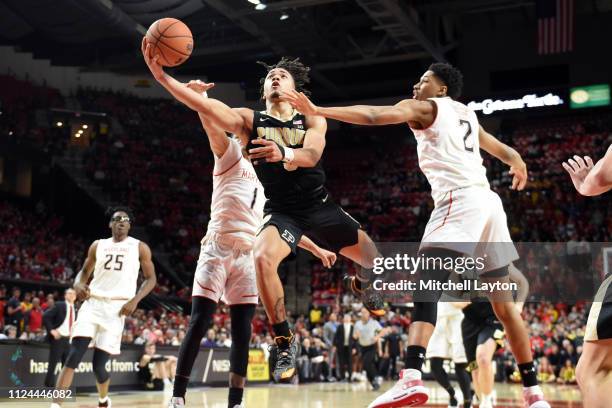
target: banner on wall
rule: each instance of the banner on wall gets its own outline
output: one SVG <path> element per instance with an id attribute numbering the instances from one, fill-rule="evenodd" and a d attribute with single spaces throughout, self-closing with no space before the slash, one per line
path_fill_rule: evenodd
<path id="1" fill-rule="evenodd" d="M 12 342 L 0 342 L 0 359 L 3 363 L 3 368 L 0 372 L 0 387 L 43 387 L 48 367 L 48 357 L 49 351 L 48 344 L 44 343 L 24 342 L 16 341 Z M 229 348 L 219 348 L 215 349 L 201 348 L 194 365 L 190 382 L 194 385 L 226 385 L 230 369 L 229 354 Z M 137 389 L 140 385 L 138 375 L 140 358 L 143 352 L 143 346 L 124 345 L 120 355 L 112 356 L 107 364 L 107 368 L 110 372 L 113 386 L 133 387 Z M 92 362 L 93 350 L 89 349 L 76 370 L 73 384 L 77 389 L 95 387 L 95 381 Z M 254 373 L 248 378 L 250 382 L 268 381 L 267 370 L 268 363 L 262 350 L 250 350 L 249 361 L 253 360 L 253 368 L 249 367 L 249 373 Z M 157 346 L 157 354 L 178 356 L 178 347 Z M 62 365 L 58 364 L 55 369 L 57 375 L 60 371 Z"/>

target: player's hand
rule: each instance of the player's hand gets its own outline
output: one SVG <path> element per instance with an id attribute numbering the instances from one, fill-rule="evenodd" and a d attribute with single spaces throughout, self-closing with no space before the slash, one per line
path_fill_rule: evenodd
<path id="1" fill-rule="evenodd" d="M 521 161 L 521 163 L 510 168 L 509 174 L 513 176 L 512 184 L 511 189 L 513 190 L 522 191 L 525 187 L 528 179 L 528 175 L 527 168 L 525 162 Z"/>
<path id="2" fill-rule="evenodd" d="M 162 66 L 158 63 L 159 56 L 157 55 L 153 57 L 151 56 L 152 46 L 147 42 L 146 37 L 143 37 L 141 47 L 141 51 L 143 55 L 145 62 L 155 79 L 159 81 L 163 78 L 165 74 Z"/>
<path id="3" fill-rule="evenodd" d="M 88 285 L 80 282 L 78 282 L 74 284 L 73 289 L 75 290 L 76 294 L 78 300 L 81 301 L 87 300 L 90 296 L 90 290 Z"/>
<path id="4" fill-rule="evenodd" d="M 50 335 L 56 340 L 60 338 L 61 336 L 58 330 L 54 329 L 53 328 L 50 332 Z"/>
<path id="5" fill-rule="evenodd" d="M 190 81 L 186 84 L 185 85 L 189 88 L 200 94 L 206 92 L 211 89 L 215 86 L 215 83 L 206 83 L 198 79 L 199 80 L 192 80 Z"/>
<path id="6" fill-rule="evenodd" d="M 133 314 L 137 307 L 138 303 L 135 299 L 132 299 L 123 305 L 119 313 L 120 316 L 129 316 Z"/>
<path id="7" fill-rule="evenodd" d="M 255 164 L 259 162 L 280 162 L 283 158 L 283 154 L 280 149 L 279 145 L 275 142 L 270 140 L 262 139 L 254 139 L 251 143 L 258 145 L 262 145 L 262 147 L 253 148 L 249 150 L 249 154 L 248 158 Z"/>
<path id="8" fill-rule="evenodd" d="M 304 93 L 293 90 L 281 92 L 279 100 L 285 101 L 291 104 L 296 110 L 305 115 L 317 115 L 318 108 Z"/>
<path id="9" fill-rule="evenodd" d="M 335 263 L 337 259 L 337 255 L 333 252 L 324 249 L 319 247 L 318 250 L 315 251 L 314 255 L 321 260 L 322 263 L 325 268 L 331 268 Z"/>
<path id="10" fill-rule="evenodd" d="M 584 181 L 594 165 L 593 161 L 589 156 L 585 156 L 584 159 L 577 155 L 575 155 L 566 162 L 562 163 L 563 168 L 568 172 L 575 187 L 577 191 L 583 195 L 582 188 Z"/>

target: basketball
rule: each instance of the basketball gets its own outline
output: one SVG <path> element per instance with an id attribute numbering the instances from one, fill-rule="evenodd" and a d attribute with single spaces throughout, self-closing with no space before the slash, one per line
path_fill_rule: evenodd
<path id="1" fill-rule="evenodd" d="M 187 60 L 191 54 L 193 49 L 193 39 L 191 31 L 182 21 L 172 18 L 163 18 L 152 23 L 146 34 L 147 42 L 151 44 L 152 48 L 152 56 L 159 55 L 159 63 L 164 66 L 169 67 L 178 66 Z"/>

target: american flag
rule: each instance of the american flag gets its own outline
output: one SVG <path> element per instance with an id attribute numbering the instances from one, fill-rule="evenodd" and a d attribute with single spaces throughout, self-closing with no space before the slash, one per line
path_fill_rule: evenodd
<path id="1" fill-rule="evenodd" d="M 537 40 L 538 54 L 542 55 L 566 52 L 573 50 L 574 42 L 574 0 L 537 0 L 536 5 L 536 11 L 538 27 Z"/>

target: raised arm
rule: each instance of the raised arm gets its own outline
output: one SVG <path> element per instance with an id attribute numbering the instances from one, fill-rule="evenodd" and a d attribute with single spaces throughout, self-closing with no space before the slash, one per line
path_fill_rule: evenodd
<path id="1" fill-rule="evenodd" d="M 136 310 L 138 303 L 154 289 L 157 283 L 151 251 L 148 245 L 141 241 L 139 244 L 139 259 L 141 268 L 143 273 L 144 279 L 138 291 L 133 298 L 128 301 L 120 310 L 119 314 L 129 316 Z"/>
<path id="2" fill-rule="evenodd" d="M 90 294 L 90 290 L 88 286 L 89 279 L 90 279 L 95 267 L 96 259 L 96 254 L 98 241 L 96 239 L 90 246 L 87 253 L 87 256 L 81 269 L 75 278 L 74 284 L 73 286 L 75 290 L 78 300 L 85 300 L 89 298 Z"/>
<path id="3" fill-rule="evenodd" d="M 579 193 L 585 196 L 594 196 L 602 194 L 612 189 L 612 145 L 610 145 L 604 157 L 594 165 L 592 160 L 589 156 L 585 156 L 584 159 L 576 155 L 568 160 L 569 163 L 563 162 L 563 166 L 569 174 L 576 189 Z"/>
<path id="4" fill-rule="evenodd" d="M 479 140 L 480 148 L 498 159 L 509 166 L 510 168 L 509 174 L 513 176 L 513 179 L 511 189 L 520 191 L 523 190 L 527 182 L 528 176 L 526 165 L 519 153 L 511 147 L 501 142 L 491 134 L 485 131 L 481 125 L 479 131 Z"/>
<path id="5" fill-rule="evenodd" d="M 382 106 L 360 105 L 341 107 L 321 107 L 316 105 L 304 94 L 294 90 L 284 93 L 280 99 L 287 101 L 300 112 L 306 115 L 318 115 L 348 123 L 363 125 L 382 125 L 399 124 L 409 122 L 415 122 L 428 125 L 433 122 L 436 114 L 436 108 L 435 103 L 428 101 L 419 101 L 415 99 L 409 99 L 403 100 L 392 106 Z"/>
<path id="6" fill-rule="evenodd" d="M 242 136 L 248 134 L 253 116 L 252 110 L 244 108 L 232 109 L 221 101 L 211 98 L 204 98 L 185 84 L 178 81 L 171 76 L 164 72 L 163 68 L 157 61 L 159 56 L 151 57 L 151 46 L 147 43 L 145 38 L 143 38 L 142 45 L 142 52 L 145 62 L 156 80 L 171 94 L 179 101 L 189 107 L 189 108 L 202 114 L 208 119 L 226 131 Z"/>
<path id="7" fill-rule="evenodd" d="M 285 161 L 294 166 L 299 167 L 313 167 L 320 161 L 326 143 L 325 139 L 325 135 L 327 128 L 326 120 L 319 116 L 307 116 L 306 119 L 307 130 L 305 136 L 303 147 L 295 149 L 278 145 L 275 141 L 264 139 L 256 139 L 252 140 L 253 144 L 262 146 L 249 150 L 249 159 L 253 160 L 254 165 L 259 159 L 269 162 L 274 162 Z"/>
<path id="8" fill-rule="evenodd" d="M 223 156 L 229 145 L 229 140 L 224 130 L 210 120 L 202 113 L 197 112 L 204 130 L 208 138 L 211 149 L 214 155 L 219 158 Z M 193 80 L 186 84 L 188 88 L 200 94 L 202 98 L 208 98 L 207 91 L 213 88 L 215 84 L 213 83 L 205 83 L 199 80 Z"/>

